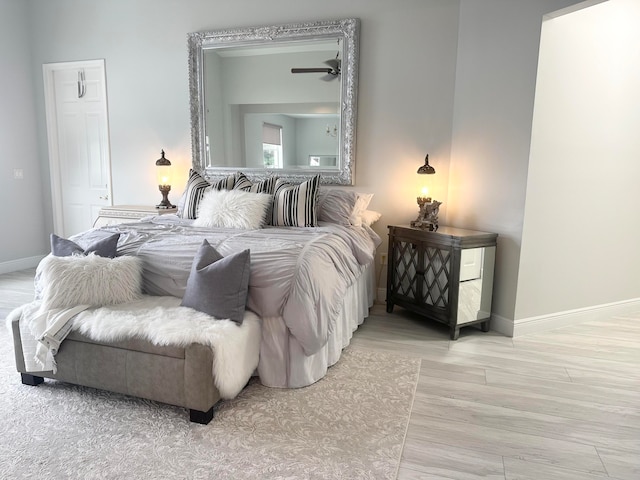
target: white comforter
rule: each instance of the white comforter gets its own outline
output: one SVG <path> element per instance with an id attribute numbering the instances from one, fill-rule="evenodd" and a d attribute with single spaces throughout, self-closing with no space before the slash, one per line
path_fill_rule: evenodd
<path id="1" fill-rule="evenodd" d="M 339 311 L 343 295 L 372 260 L 380 239 L 369 227 L 344 227 L 336 224 L 324 223 L 315 228 L 269 227 L 257 230 L 208 229 L 191 226 L 192 221 L 180 219 L 173 215 L 163 215 L 140 222 L 108 226 L 78 234 L 71 238 L 83 247 L 107 232 L 121 232 L 117 253 L 136 255 L 144 260 L 143 285 L 145 293 L 152 295 L 167 295 L 182 298 L 194 255 L 205 237 L 223 256 L 249 248 L 251 252 L 251 270 L 247 308 L 261 317 L 282 317 L 287 327 L 307 355 L 313 354 L 325 345 Z"/>

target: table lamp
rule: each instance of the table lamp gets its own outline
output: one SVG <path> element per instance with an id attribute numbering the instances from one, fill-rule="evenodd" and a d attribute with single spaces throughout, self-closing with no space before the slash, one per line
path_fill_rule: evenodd
<path id="1" fill-rule="evenodd" d="M 439 206 L 443 203 L 433 200 L 428 194 L 428 189 L 425 185 L 421 190 L 421 194 L 417 198 L 417 202 L 420 210 L 417 219 L 411 222 L 411 226 L 429 230 L 430 231 L 436 231 L 438 228 L 438 220 Z M 435 170 L 429 163 L 429 155 L 427 154 L 425 158 L 425 163 L 417 171 L 418 174 L 426 174 L 428 175 L 435 174 Z"/>
<path id="2" fill-rule="evenodd" d="M 162 201 L 155 207 L 159 209 L 164 209 L 175 208 L 175 206 L 170 203 L 168 199 L 168 194 L 171 189 L 170 181 L 171 163 L 167 158 L 166 160 L 164 149 L 161 152 L 161 158 L 156 161 L 156 170 L 159 189 L 162 195 Z"/>

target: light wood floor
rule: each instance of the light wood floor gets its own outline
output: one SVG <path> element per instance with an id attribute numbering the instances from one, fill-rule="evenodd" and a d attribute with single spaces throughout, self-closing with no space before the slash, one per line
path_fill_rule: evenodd
<path id="1" fill-rule="evenodd" d="M 447 327 L 426 321 L 396 306 L 393 314 L 387 314 L 382 306 L 377 305 L 352 340 L 354 345 L 417 356 L 422 359 L 420 377 L 403 452 L 398 479 L 455 479 L 548 480 L 640 479 L 640 312 L 599 322 L 593 322 L 513 339 L 492 332 L 484 333 L 472 327 L 462 328 L 458 341 L 449 341 Z"/>
<path id="2" fill-rule="evenodd" d="M 422 361 L 419 381 L 403 452 L 398 479 L 593 480 L 597 479 L 640 480 L 640 311 L 633 314 L 513 339 L 489 332 L 483 333 L 472 327 L 461 329 L 459 341 L 450 341 L 446 327 L 422 319 L 397 307 L 393 314 L 387 314 L 382 305 L 376 305 L 362 327 L 355 333 L 352 343 L 360 347 L 420 357 Z M 0 275 L 0 319 L 12 309 L 33 299 L 33 270 Z"/>

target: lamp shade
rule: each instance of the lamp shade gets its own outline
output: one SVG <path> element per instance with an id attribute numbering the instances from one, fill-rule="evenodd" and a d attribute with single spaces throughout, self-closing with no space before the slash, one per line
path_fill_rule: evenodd
<path id="1" fill-rule="evenodd" d="M 165 153 L 163 149 L 161 152 L 161 158 L 156 161 L 156 170 L 158 185 L 163 186 L 170 185 L 171 181 L 170 172 L 171 174 L 171 162 L 165 158 Z"/>
<path id="2" fill-rule="evenodd" d="M 433 167 L 429 165 L 429 155 L 427 154 L 425 158 L 425 164 L 420 167 L 417 171 L 418 174 L 434 174 L 436 173 L 434 168 Z"/>

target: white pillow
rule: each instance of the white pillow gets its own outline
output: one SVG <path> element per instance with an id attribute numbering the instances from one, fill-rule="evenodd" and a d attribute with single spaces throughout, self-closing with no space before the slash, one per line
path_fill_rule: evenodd
<path id="1" fill-rule="evenodd" d="M 351 217 L 353 213 L 358 200 L 358 193 L 349 190 L 329 189 L 320 186 L 318 194 L 318 220 L 348 226 L 352 225 L 352 221 Z"/>
<path id="2" fill-rule="evenodd" d="M 81 305 L 101 306 L 124 303 L 138 299 L 141 293 L 142 279 L 142 262 L 138 257 L 128 256 L 116 257 L 112 259 L 98 256 L 93 253 L 86 256 L 76 255 L 61 257 L 50 255 L 43 259 L 40 266 L 41 272 L 40 282 L 43 286 L 42 299 L 42 309 L 65 308 Z"/>
<path id="3" fill-rule="evenodd" d="M 260 229 L 264 224 L 268 208 L 272 200 L 272 196 L 264 193 L 252 193 L 239 190 L 209 190 L 204 195 L 199 205 L 197 219 L 193 222 L 194 226 L 211 228 L 216 227 L 244 229 Z"/>
<path id="4" fill-rule="evenodd" d="M 362 225 L 365 225 L 370 227 L 381 218 L 382 214 L 379 212 L 371 210 L 365 210 L 360 216 Z"/>
<path id="5" fill-rule="evenodd" d="M 362 220 L 361 215 L 367 208 L 374 194 L 368 193 L 358 193 L 358 197 L 355 204 L 351 217 L 351 221 L 352 225 L 357 226 L 362 226 Z"/>

